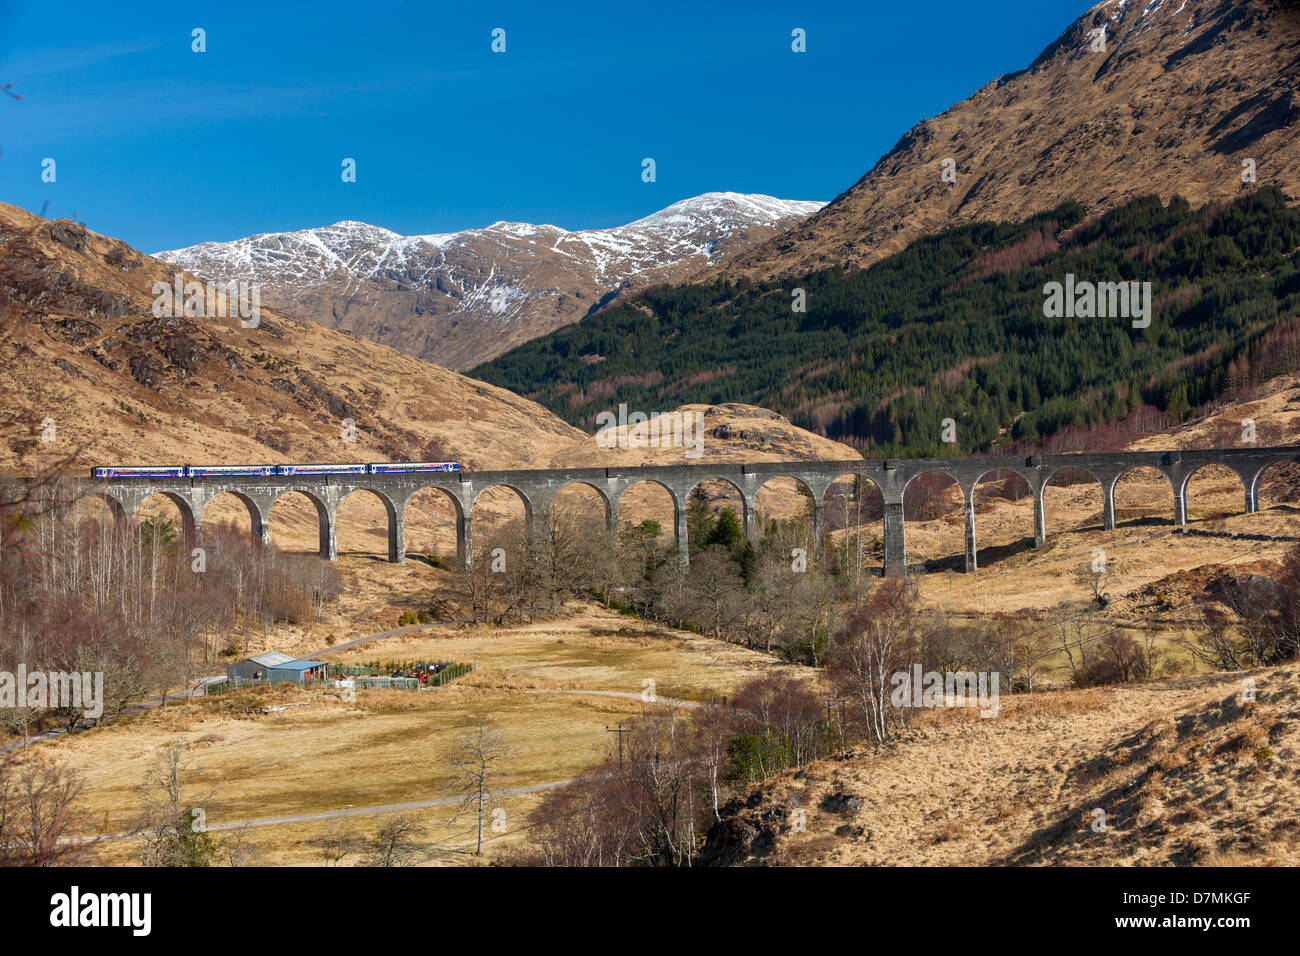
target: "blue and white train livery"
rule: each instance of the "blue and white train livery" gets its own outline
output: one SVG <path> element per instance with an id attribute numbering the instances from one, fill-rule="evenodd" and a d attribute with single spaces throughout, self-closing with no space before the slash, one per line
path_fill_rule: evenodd
<path id="1" fill-rule="evenodd" d="M 364 464 L 354 463 L 261 465 L 171 466 L 104 466 L 91 468 L 91 478 L 194 478 L 345 475 L 391 475 L 429 473 L 458 473 L 461 469 L 459 462 L 389 462 Z"/>
<path id="2" fill-rule="evenodd" d="M 422 463 L 376 463 L 367 466 L 367 473 L 372 474 L 440 473 L 460 472 L 460 463 L 452 462 L 424 462 Z"/>
<path id="3" fill-rule="evenodd" d="M 101 467 L 91 468 L 91 478 L 145 477 L 150 478 L 174 478 L 185 477 L 185 466 L 159 467 L 127 467 L 116 466 L 112 467 Z"/>
<path id="4" fill-rule="evenodd" d="M 335 464 L 298 464 L 277 466 L 277 475 L 301 475 L 306 476 L 329 475 L 350 475 L 367 474 L 369 466 L 364 464 L 352 463 L 339 463 Z"/>
<path id="5" fill-rule="evenodd" d="M 276 474 L 276 466 L 270 465 L 220 465 L 216 466 L 185 466 L 185 477 L 203 478 L 208 477 L 233 477 L 268 476 Z"/>

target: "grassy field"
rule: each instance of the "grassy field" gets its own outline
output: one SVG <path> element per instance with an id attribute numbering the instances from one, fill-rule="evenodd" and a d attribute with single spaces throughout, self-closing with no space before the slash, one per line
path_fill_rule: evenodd
<path id="1" fill-rule="evenodd" d="M 438 659 L 477 662 L 476 673 L 444 688 L 424 692 L 362 691 L 351 704 L 331 692 L 290 690 L 232 695 L 173 705 L 83 733 L 42 743 L 39 748 L 84 774 L 96 832 L 127 831 L 140 805 L 139 788 L 159 755 L 174 741 L 183 741 L 199 773 L 189 789 L 194 800 L 216 790 L 204 806 L 210 824 L 443 798 L 451 776 L 443 761 L 452 741 L 467 723 L 482 714 L 497 726 L 512 750 L 499 783 L 504 790 L 569 779 L 609 754 L 614 737 L 605 730 L 642 709 L 643 680 L 651 678 L 658 696 L 702 700 L 729 692 L 748 677 L 784 664 L 734 646 L 635 622 L 604 611 L 577 607 L 560 622 L 506 630 L 480 628 L 441 635 L 404 635 L 338 655 L 339 660 Z M 318 846 L 326 821 L 256 827 L 247 837 L 267 864 L 314 864 L 322 860 Z M 410 812 L 426 829 L 426 839 L 464 848 L 469 816 L 453 820 L 451 808 L 437 807 Z M 498 801 L 515 824 L 539 797 L 524 794 Z M 130 841 L 112 841 L 99 848 L 105 862 L 130 862 Z M 627 692 L 634 698 L 527 692 L 561 689 Z M 352 834 L 372 834 L 379 820 L 369 815 L 348 822 Z M 306 704 L 266 715 L 259 708 L 274 702 Z M 508 837 L 495 839 L 486 860 L 510 842 Z M 451 852 L 442 862 L 482 860 Z"/>

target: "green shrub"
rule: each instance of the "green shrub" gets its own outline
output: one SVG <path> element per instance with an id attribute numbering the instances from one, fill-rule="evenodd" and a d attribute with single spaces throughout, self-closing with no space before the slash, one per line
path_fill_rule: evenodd
<path id="1" fill-rule="evenodd" d="M 792 761 L 791 747 L 786 736 L 773 726 L 767 725 L 758 733 L 743 734 L 732 738 L 728 743 L 726 749 L 730 768 L 726 778 L 729 783 L 747 785 L 767 779 L 780 770 L 790 765 Z"/>

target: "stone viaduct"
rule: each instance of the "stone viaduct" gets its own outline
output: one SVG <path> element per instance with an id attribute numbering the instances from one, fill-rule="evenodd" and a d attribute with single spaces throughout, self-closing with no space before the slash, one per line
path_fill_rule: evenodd
<path id="1" fill-rule="evenodd" d="M 922 473 L 937 472 L 956 480 L 965 495 L 965 570 L 977 570 L 974 506 L 975 485 L 995 471 L 1015 473 L 1026 481 L 1034 499 L 1034 546 L 1045 545 L 1048 525 L 1043 490 L 1052 476 L 1067 467 L 1083 469 L 1099 482 L 1103 493 L 1105 529 L 1115 529 L 1115 485 L 1124 473 L 1141 465 L 1155 468 L 1167 478 L 1173 491 L 1175 525 L 1187 523 L 1187 486 L 1195 471 L 1209 464 L 1222 464 L 1242 479 L 1246 512 L 1258 511 L 1258 487 L 1263 470 L 1278 462 L 1300 462 L 1300 446 L 1229 449 L 922 459 L 782 462 L 539 470 L 508 470 L 412 475 L 283 476 L 242 478 L 122 479 L 76 479 L 70 497 L 103 496 L 119 520 L 132 520 L 146 498 L 161 493 L 178 506 L 187 535 L 201 528 L 204 509 L 217 494 L 231 493 L 246 505 L 254 535 L 269 543 L 268 519 L 273 503 L 284 494 L 298 491 L 314 503 L 319 517 L 319 554 L 331 560 L 337 557 L 336 518 L 340 502 L 355 490 L 375 494 L 388 512 L 388 560 L 404 562 L 404 512 L 413 493 L 428 487 L 445 493 L 455 511 L 459 568 L 469 570 L 473 561 L 472 510 L 476 498 L 489 487 L 507 486 L 521 498 L 528 521 L 546 512 L 558 490 L 575 483 L 593 488 L 602 498 L 608 528 L 617 530 L 620 500 L 629 486 L 650 481 L 667 490 L 674 504 L 676 544 L 683 562 L 688 560 L 686 505 L 690 491 L 703 481 L 716 478 L 730 483 L 741 496 L 746 534 L 755 535 L 754 504 L 759 487 L 776 476 L 799 482 L 812 497 L 814 541 L 822 540 L 824 497 L 834 481 L 858 474 L 880 488 L 884 504 L 884 571 L 893 575 L 906 569 L 903 497 L 907 484 Z"/>

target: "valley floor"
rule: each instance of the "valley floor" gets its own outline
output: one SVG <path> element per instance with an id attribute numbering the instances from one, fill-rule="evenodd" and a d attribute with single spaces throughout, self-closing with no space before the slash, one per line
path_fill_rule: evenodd
<path id="1" fill-rule="evenodd" d="M 1100 488 L 1085 484 L 1048 488 L 1048 546 L 1032 548 L 1032 501 L 989 494 L 976 501 L 980 571 L 958 572 L 963 536 L 961 511 L 907 524 L 908 562 L 933 568 L 915 579 L 922 605 L 957 616 L 978 617 L 997 612 L 1036 616 L 1098 610 L 1074 574 L 1103 548 L 1114 569 L 1107 619 L 1160 635 L 1169 676 L 1155 682 L 1109 689 L 1004 695 L 1001 717 L 985 721 L 969 711 L 926 712 L 898 741 L 782 776 L 763 787 L 757 805 L 735 813 L 712 833 L 707 855 L 716 862 L 808 864 L 1297 863 L 1297 667 L 1253 674 L 1200 674 L 1175 639 L 1198 624 L 1207 581 L 1219 572 L 1270 573 L 1300 536 L 1300 502 L 1267 497 L 1256 514 L 1243 514 L 1243 493 L 1236 477 L 1202 473 L 1192 482 L 1187 529 L 1174 528 L 1169 484 L 1140 475 L 1123 482 L 1117 495 L 1118 529 L 1102 530 Z M 516 791 L 570 779 L 599 762 L 616 744 L 608 729 L 638 713 L 647 677 L 660 697 L 700 702 L 729 693 L 751 675 L 789 666 L 763 654 L 634 620 L 585 604 L 572 604 L 554 619 L 511 629 L 440 624 L 329 655 L 336 660 L 447 660 L 478 663 L 474 675 L 430 692 L 369 691 L 351 705 L 327 694 L 282 692 L 186 702 L 38 745 L 85 774 L 97 833 L 128 830 L 148 768 L 173 739 L 188 745 L 213 823 L 316 814 L 403 803 L 430 804 L 446 795 L 445 753 L 459 729 L 479 714 L 498 722 L 513 752 L 500 787 Z M 300 656 L 398 627 L 403 612 L 459 605 L 457 576 L 428 559 L 454 554 L 451 513 L 434 501 L 414 501 L 406 516 L 408 562 L 400 567 L 384 561 L 384 517 L 380 503 L 359 494 L 345 504 L 338 523 L 343 596 L 318 622 L 237 636 L 240 655 L 276 649 Z M 319 864 L 327 819 L 255 827 L 247 835 L 266 864 Z M 413 810 L 440 863 L 467 863 L 469 817 L 444 804 Z M 274 541 L 290 550 L 311 550 L 317 533 L 311 505 L 287 495 L 271 514 Z M 485 497 L 475 525 L 520 516 L 506 493 Z M 773 516 L 797 515 L 798 495 L 774 482 L 765 507 Z M 541 798 L 537 793 L 517 793 L 500 801 L 514 824 Z M 649 496 L 629 502 L 626 518 L 659 517 L 663 504 Z M 104 862 L 131 862 L 129 841 L 109 841 L 98 849 Z M 519 837 L 513 826 L 492 841 L 485 860 L 498 859 Z M 380 817 L 365 814 L 346 821 L 353 835 L 371 835 Z M 1258 703 L 1237 701 L 1245 675 L 1258 681 Z M 795 808 L 807 811 L 807 833 L 791 832 L 788 815 Z M 880 528 L 861 527 L 869 568 Z M 272 703 L 306 704 L 261 714 Z M 1108 829 L 1090 829 L 1101 809 Z"/>
<path id="2" fill-rule="evenodd" d="M 55 738 L 33 746 L 84 775 L 94 834 L 129 832 L 141 804 L 140 788 L 160 754 L 174 742 L 183 742 L 196 773 L 186 792 L 205 809 L 209 826 L 229 826 L 248 820 L 321 814 L 406 803 L 446 802 L 453 774 L 444 761 L 455 738 L 477 715 L 485 716 L 498 727 L 510 750 L 495 789 L 515 790 L 568 780 L 603 759 L 616 744 L 607 730 L 643 710 L 642 694 L 650 689 L 659 700 L 702 702 L 725 695 L 751 675 L 789 666 L 736 646 L 646 624 L 596 608 L 576 606 L 560 620 L 509 629 L 440 627 L 385 639 L 330 656 L 341 661 L 443 660 L 476 663 L 476 672 L 445 687 L 425 691 L 361 690 L 355 703 L 343 702 L 337 692 L 284 689 L 196 699 L 141 713 L 92 730 Z M 424 806 L 405 812 L 418 820 L 439 864 L 493 860 L 516 839 L 523 816 L 540 796 L 524 792 L 492 801 L 507 813 L 507 835 L 493 838 L 484 858 L 471 858 L 473 817 L 452 805 Z M 320 865 L 321 841 L 334 818 L 252 827 L 246 837 L 265 865 Z M 134 849 L 130 840 L 111 840 L 96 848 L 102 863 L 131 863 Z M 352 837 L 369 836 L 387 815 L 361 814 L 344 820 Z M 353 853 L 343 865 L 357 864 L 361 854 Z M 262 708 L 287 705 L 284 709 L 263 714 Z"/>

